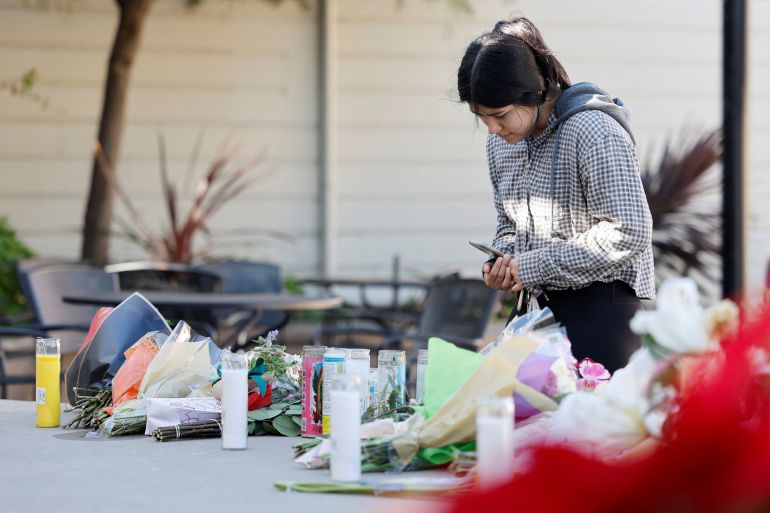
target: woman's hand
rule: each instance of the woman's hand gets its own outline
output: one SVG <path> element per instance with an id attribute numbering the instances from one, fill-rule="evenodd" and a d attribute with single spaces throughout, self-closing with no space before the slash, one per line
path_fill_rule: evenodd
<path id="1" fill-rule="evenodd" d="M 511 271 L 512 281 L 512 285 L 510 289 L 513 292 L 517 292 L 521 291 L 524 287 L 521 281 L 520 272 L 520 256 L 516 255 L 510 262 L 509 267 Z"/>
<path id="2" fill-rule="evenodd" d="M 503 290 L 510 290 L 513 292 L 517 292 L 523 289 L 519 273 L 519 256 L 513 257 L 507 254 L 503 257 L 499 257 L 493 262 L 490 261 L 485 263 L 482 268 L 483 277 L 485 284 L 491 288 Z"/>
<path id="3" fill-rule="evenodd" d="M 510 264 L 513 258 L 511 255 L 506 254 L 504 257 L 499 257 L 493 262 L 489 261 L 484 264 L 482 268 L 482 272 L 485 284 L 491 288 L 505 290 L 513 286 Z"/>

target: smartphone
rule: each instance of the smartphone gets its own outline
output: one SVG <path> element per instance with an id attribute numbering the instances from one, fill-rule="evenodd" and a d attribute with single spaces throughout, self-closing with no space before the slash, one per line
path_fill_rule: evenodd
<path id="1" fill-rule="evenodd" d="M 475 248 L 491 256 L 498 257 L 503 257 L 504 253 L 497 249 L 485 243 L 477 241 L 470 240 L 469 244 Z"/>

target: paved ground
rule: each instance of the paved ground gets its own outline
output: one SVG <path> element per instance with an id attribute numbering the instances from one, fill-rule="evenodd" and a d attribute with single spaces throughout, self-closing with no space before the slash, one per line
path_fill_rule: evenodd
<path id="1" fill-rule="evenodd" d="M 144 436 L 119 437 L 105 440 L 83 438 L 85 431 L 65 431 L 59 428 L 39 429 L 34 427 L 34 402 L 0 401 L 0 512 L 112 513 L 193 512 L 217 513 L 258 512 L 270 513 L 365 512 L 410 513 L 416 511 L 441 511 L 441 503 L 435 500 L 342 495 L 290 493 L 281 492 L 273 487 L 273 481 L 330 481 L 329 472 L 305 470 L 294 464 L 291 458 L 291 446 L 299 439 L 278 437 L 250 437 L 248 451 L 222 451 L 220 439 L 187 440 L 163 443 Z M 386 476 L 370 474 L 376 480 Z"/>

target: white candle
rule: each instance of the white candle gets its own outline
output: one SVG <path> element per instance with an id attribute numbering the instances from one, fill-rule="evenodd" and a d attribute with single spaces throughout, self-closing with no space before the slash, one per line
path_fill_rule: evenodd
<path id="1" fill-rule="evenodd" d="M 476 423 L 477 431 L 476 443 L 477 465 L 479 483 L 482 488 L 490 488 L 505 482 L 513 476 L 514 470 L 514 449 L 513 436 L 514 430 L 513 403 L 511 398 L 497 398 L 480 401 Z"/>
<path id="2" fill-rule="evenodd" d="M 247 422 L 248 390 L 246 362 L 245 354 L 223 354 L 221 371 L 222 377 L 222 396 L 221 400 L 222 408 L 222 449 L 246 449 L 248 426 Z"/>
<path id="3" fill-rule="evenodd" d="M 360 422 L 361 418 L 359 384 L 358 376 L 349 374 L 336 377 L 331 392 L 331 456 L 330 463 L 332 479 L 336 481 L 359 481 L 361 477 L 361 451 Z"/>

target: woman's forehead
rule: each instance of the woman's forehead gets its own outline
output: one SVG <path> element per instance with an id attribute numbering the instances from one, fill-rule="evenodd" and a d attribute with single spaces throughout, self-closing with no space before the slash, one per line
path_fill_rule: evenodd
<path id="1" fill-rule="evenodd" d="M 492 115 L 496 115 L 507 111 L 515 107 L 513 104 L 499 107 L 490 107 L 483 105 L 479 104 L 469 103 L 469 108 L 472 113 L 479 115 L 487 116 Z"/>

